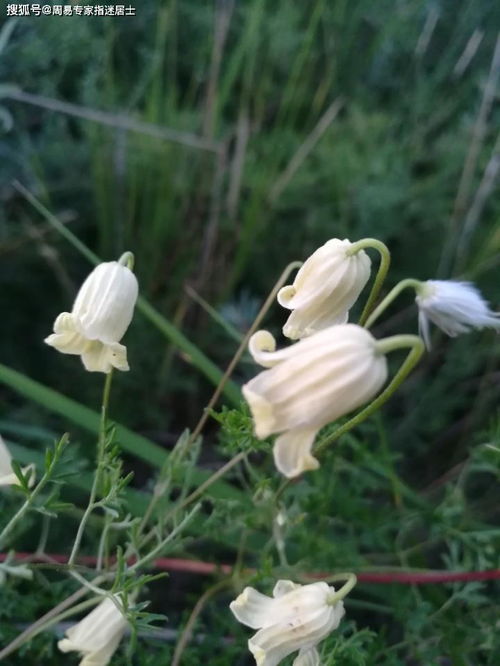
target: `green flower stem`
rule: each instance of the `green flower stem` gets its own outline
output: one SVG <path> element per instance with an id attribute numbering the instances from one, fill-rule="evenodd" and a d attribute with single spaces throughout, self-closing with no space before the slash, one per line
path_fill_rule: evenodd
<path id="1" fill-rule="evenodd" d="M 250 338 L 258 328 L 274 301 L 278 292 L 287 280 L 291 272 L 302 265 L 302 262 L 296 261 L 287 265 L 265 301 L 251 326 L 243 338 L 238 348 L 214 392 L 191 436 L 189 442 L 190 444 L 196 440 L 204 426 L 210 414 L 210 412 L 220 396 L 224 388 L 226 383 L 246 349 Z"/>
<path id="2" fill-rule="evenodd" d="M 35 489 L 30 494 L 21 507 L 7 524 L 0 534 L 0 547 L 2 547 L 5 541 L 17 523 L 22 519 L 46 484 L 49 480 L 51 475 L 49 470 L 42 477 Z"/>
<path id="3" fill-rule="evenodd" d="M 69 434 L 65 434 L 56 446 L 50 463 L 42 477 L 37 485 L 27 498 L 21 507 L 6 525 L 0 534 L 0 547 L 2 547 L 5 541 L 17 523 L 22 519 L 52 476 L 53 470 L 60 457 L 61 453 L 69 438 Z M 31 469 L 30 474 L 35 473 Z"/>
<path id="4" fill-rule="evenodd" d="M 413 288 L 416 292 L 420 289 L 422 282 L 411 278 L 403 280 L 397 284 L 395 286 L 381 302 L 364 323 L 360 319 L 360 324 L 364 325 L 365 328 L 370 328 L 384 311 L 403 290 L 407 288 Z"/>
<path id="5" fill-rule="evenodd" d="M 113 373 L 112 370 L 106 375 L 103 392 L 97 454 L 97 464 L 88 504 L 78 528 L 77 534 L 73 546 L 68 562 L 69 567 L 73 565 L 77 556 L 83 534 L 88 520 L 96 505 L 95 499 L 98 491 L 104 465 L 107 415 Z"/>
<path id="6" fill-rule="evenodd" d="M 325 582 L 335 582 L 339 580 L 347 579 L 345 584 L 338 590 L 334 594 L 329 597 L 327 601 L 328 605 L 334 605 L 341 600 L 353 589 L 357 582 L 357 576 L 353 573 L 340 573 L 332 576 L 325 580 Z"/>
<path id="7" fill-rule="evenodd" d="M 124 252 L 118 261 L 119 264 L 128 268 L 132 271 L 134 267 L 135 259 L 134 254 L 129 251 Z"/>
<path id="8" fill-rule="evenodd" d="M 319 455 L 323 450 L 334 442 L 347 432 L 358 425 L 365 420 L 380 408 L 396 391 L 416 365 L 420 359 L 424 351 L 424 343 L 420 337 L 411 335 L 398 335 L 377 342 L 377 350 L 383 353 L 403 348 L 411 348 L 409 353 L 390 383 L 382 393 L 366 407 L 334 432 L 319 442 L 314 451 L 314 455 Z"/>
<path id="9" fill-rule="evenodd" d="M 389 270 L 391 258 L 390 252 L 386 245 L 377 239 L 371 238 L 366 238 L 354 243 L 346 254 L 350 255 L 354 254 L 365 248 L 372 248 L 378 251 L 380 255 L 380 262 L 376 277 L 367 301 L 364 308 L 359 321 L 359 325 L 363 325 L 368 317 L 372 309 Z"/>
<path id="10" fill-rule="evenodd" d="M 64 619 L 82 611 L 93 605 L 95 605 L 101 601 L 103 597 L 97 597 L 84 601 L 68 610 L 64 610 L 73 602 L 87 593 L 86 589 L 80 588 L 76 593 L 54 608 L 20 634 L 10 643 L 0 651 L 0 662 L 24 644 L 42 632 Z"/>
<path id="11" fill-rule="evenodd" d="M 222 590 L 232 585 L 232 578 L 225 578 L 207 589 L 196 603 L 181 633 L 177 642 L 172 660 L 171 666 L 179 666 L 182 662 L 182 657 L 189 641 L 192 635 L 193 629 L 197 619 L 208 601 L 214 596 Z"/>

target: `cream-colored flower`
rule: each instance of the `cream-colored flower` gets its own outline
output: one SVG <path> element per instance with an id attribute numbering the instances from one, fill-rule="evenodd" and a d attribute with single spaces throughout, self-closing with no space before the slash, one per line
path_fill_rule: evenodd
<path id="1" fill-rule="evenodd" d="M 109 373 L 113 367 L 124 371 L 129 370 L 126 347 L 119 343 L 131 322 L 138 293 L 137 279 L 131 270 L 119 262 L 106 262 L 97 266 L 84 282 L 77 296 L 71 313 L 63 312 L 56 318 L 54 325 L 54 333 L 46 338 L 45 342 L 63 353 L 80 355 L 86 370 Z"/>
<path id="2" fill-rule="evenodd" d="M 279 434 L 274 446 L 274 457 L 277 468 L 287 477 L 294 477 L 306 470 L 318 468 L 319 463 L 311 454 L 312 445 L 319 429 L 367 402 L 380 390 L 387 377 L 387 365 L 385 356 L 377 350 L 377 342 L 367 330 L 354 324 L 344 324 L 330 327 L 279 351 L 275 351 L 275 341 L 272 335 L 265 331 L 256 332 L 250 341 L 249 349 L 256 362 L 268 368 L 243 386 L 243 394 L 249 404 L 254 421 L 255 435 L 261 439 L 275 433 Z"/>
<path id="3" fill-rule="evenodd" d="M 127 621 L 111 599 L 107 598 L 78 623 L 69 628 L 66 632 L 66 637 L 58 642 L 58 648 L 63 652 L 77 651 L 83 656 L 79 666 L 106 666 L 120 643 L 127 626 Z"/>
<path id="4" fill-rule="evenodd" d="M 466 282 L 453 281 L 429 280 L 421 284 L 417 291 L 416 302 L 419 308 L 419 329 L 428 349 L 430 348 L 430 341 L 429 320 L 451 337 L 468 332 L 473 328 L 479 329 L 487 327 L 500 329 L 500 313 L 496 313 L 490 310 L 487 303 L 473 284 Z"/>
<path id="5" fill-rule="evenodd" d="M 350 253 L 353 244 L 348 240 L 330 239 L 307 259 L 298 272 L 292 285 L 285 286 L 279 292 L 277 298 L 282 306 L 293 311 L 283 328 L 284 336 L 293 339 L 299 339 L 335 324 L 342 324 L 347 322 L 349 310 L 356 301 L 370 276 L 371 260 L 364 250 Z"/>
<path id="6" fill-rule="evenodd" d="M 1 436 L 0 437 L 0 486 L 13 485 L 20 485 L 19 480 L 13 470 L 11 462 L 12 458 L 10 453 Z M 35 467 L 33 463 L 22 470 L 25 477 L 29 471 L 29 477 L 28 486 L 32 487 L 35 482 L 35 478 L 34 471 Z"/>
<path id="7" fill-rule="evenodd" d="M 316 646 L 334 630 L 338 627 L 345 612 L 342 600 L 334 600 L 335 589 L 324 582 L 300 585 L 288 580 L 279 580 L 274 588 L 272 598 L 262 594 L 248 586 L 230 605 L 230 609 L 238 620 L 247 626 L 259 630 L 248 642 L 249 649 L 255 658 L 257 666 L 275 666 L 292 653 L 298 651 L 298 655 L 293 662 L 293 666 L 319 666 L 319 656 Z"/>

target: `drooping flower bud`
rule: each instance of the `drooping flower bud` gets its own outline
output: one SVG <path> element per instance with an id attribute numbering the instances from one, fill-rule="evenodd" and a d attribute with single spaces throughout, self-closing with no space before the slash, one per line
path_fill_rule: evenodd
<path id="1" fill-rule="evenodd" d="M 283 334 L 290 339 L 299 339 L 335 324 L 342 324 L 347 322 L 349 310 L 356 301 L 370 276 L 371 260 L 364 250 L 350 253 L 353 244 L 348 240 L 330 239 L 307 259 L 298 272 L 292 285 L 285 286 L 279 292 L 277 298 L 282 306 L 293 311 L 283 328 Z"/>
<path id="2" fill-rule="evenodd" d="M 332 601 L 335 590 L 324 581 L 301 586 L 288 580 L 279 580 L 273 589 L 273 598 L 263 595 L 253 588 L 247 587 L 230 605 L 230 609 L 239 621 L 249 627 L 260 630 L 248 641 L 248 646 L 256 661 L 257 666 L 277 666 L 284 658 L 296 651 L 300 651 L 292 666 L 319 666 L 319 654 L 315 646 L 337 628 L 345 612 L 342 600 Z"/>
<path id="3" fill-rule="evenodd" d="M 266 331 L 256 332 L 250 341 L 249 348 L 255 361 L 268 368 L 243 386 L 243 394 L 249 404 L 253 418 L 256 436 L 261 439 L 275 433 L 279 434 L 274 446 L 274 457 L 277 468 L 287 477 L 294 477 L 306 470 L 318 468 L 318 462 L 310 453 L 317 432 L 324 426 L 367 402 L 380 390 L 387 377 L 387 365 L 385 356 L 377 350 L 377 342 L 367 330 L 354 324 L 343 324 L 325 329 L 282 350 L 276 352 L 274 337 Z"/>
<path id="4" fill-rule="evenodd" d="M 127 626 L 127 621 L 111 599 L 106 598 L 84 618 L 66 631 L 66 637 L 58 642 L 58 648 L 63 652 L 77 651 L 84 657 L 78 666 L 106 666 L 120 643 Z"/>
<path id="5" fill-rule="evenodd" d="M 119 262 L 106 262 L 97 266 L 84 282 L 77 296 L 71 313 L 63 312 L 56 318 L 54 325 L 54 333 L 46 338 L 45 342 L 63 353 L 80 355 L 86 370 L 109 373 L 113 367 L 123 371 L 128 370 L 127 351 L 124 345 L 119 344 L 131 321 L 138 294 L 138 286 L 136 277 L 128 267 Z"/>
<path id="6" fill-rule="evenodd" d="M 417 291 L 416 303 L 419 309 L 419 329 L 427 348 L 431 348 L 430 341 L 429 320 L 439 327 L 443 332 L 452 337 L 469 332 L 472 328 L 481 329 L 487 327 L 500 329 L 500 313 L 492 312 L 487 303 L 473 284 L 466 282 L 453 281 L 429 280 L 421 284 Z"/>
<path id="7" fill-rule="evenodd" d="M 0 437 L 0 486 L 15 485 L 20 485 L 19 479 L 13 470 L 11 462 L 12 457 L 1 436 Z M 32 464 L 23 469 L 23 475 L 26 479 L 26 474 L 29 474 L 28 486 L 32 487 L 35 482 L 34 468 L 36 467 Z"/>

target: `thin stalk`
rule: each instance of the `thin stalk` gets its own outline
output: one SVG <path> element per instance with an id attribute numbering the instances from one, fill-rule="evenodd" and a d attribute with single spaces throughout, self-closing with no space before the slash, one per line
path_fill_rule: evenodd
<path id="1" fill-rule="evenodd" d="M 403 280 L 397 284 L 395 286 L 386 296 L 368 318 L 364 324 L 364 328 L 370 328 L 385 310 L 405 288 L 412 288 L 418 291 L 422 284 L 422 282 L 415 279 L 409 278 Z"/>
<path id="2" fill-rule="evenodd" d="M 342 599 L 353 589 L 357 582 L 357 576 L 353 573 L 344 573 L 331 576 L 333 577 L 328 578 L 326 582 L 335 582 L 339 580 L 347 579 L 345 584 L 337 591 L 333 595 L 328 598 L 328 604 L 333 605 Z"/>
<path id="3" fill-rule="evenodd" d="M 29 495 L 21 507 L 7 524 L 0 534 L 0 546 L 9 535 L 15 526 L 24 516 L 47 483 L 50 479 L 55 465 L 58 461 L 62 452 L 63 448 L 68 441 L 69 435 L 66 433 L 55 447 L 51 461 L 46 467 L 46 469 L 40 481 L 33 491 Z M 33 469 L 31 469 L 30 474 L 33 474 Z"/>
<path id="4" fill-rule="evenodd" d="M 352 255 L 361 250 L 367 248 L 372 248 L 378 251 L 380 255 L 380 262 L 376 277 L 373 284 L 368 298 L 359 321 L 359 325 L 363 326 L 372 309 L 385 280 L 390 266 L 391 258 L 390 252 L 386 245 L 377 239 L 371 238 L 367 238 L 356 242 L 352 246 L 348 251 L 348 255 Z"/>
<path id="5" fill-rule="evenodd" d="M 68 562 L 69 567 L 73 565 L 78 552 L 83 534 L 88 520 L 96 505 L 95 499 L 98 491 L 104 465 L 104 461 L 106 438 L 106 432 L 107 414 L 113 373 L 110 371 L 106 376 L 103 392 L 97 454 L 97 466 L 90 495 L 88 504 L 80 523 L 78 529 L 74 544 Z"/>
<path id="6" fill-rule="evenodd" d="M 202 415 L 191 436 L 189 442 L 190 444 L 196 440 L 203 428 L 210 414 L 210 411 L 216 403 L 222 392 L 226 383 L 247 347 L 249 340 L 260 324 L 274 301 L 278 292 L 287 280 L 291 272 L 302 265 L 302 262 L 296 261 L 288 264 L 278 279 L 260 310 L 251 326 L 243 338 L 237 350 L 227 368 L 211 398 L 204 410 Z"/>
<path id="7" fill-rule="evenodd" d="M 225 579 L 220 581 L 206 590 L 196 603 L 180 636 L 176 645 L 172 661 L 171 666 L 179 666 L 185 649 L 191 637 L 194 625 L 196 621 L 209 599 L 226 587 L 229 587 L 232 583 L 232 579 Z"/>
<path id="8" fill-rule="evenodd" d="M 60 620 L 61 615 L 66 616 L 63 612 L 79 599 L 87 594 L 87 588 L 81 588 L 58 604 L 35 622 L 28 627 L 4 648 L 0 652 L 0 661 L 9 655 L 26 642 L 56 622 Z M 92 581 L 96 584 L 104 580 L 105 576 L 100 576 Z M 73 608 L 80 609 L 81 604 Z"/>
<path id="9" fill-rule="evenodd" d="M 4 528 L 0 534 L 0 547 L 5 540 L 9 535 L 17 523 L 22 519 L 46 484 L 49 480 L 51 475 L 50 471 L 46 471 L 35 489 L 33 490 L 20 508 Z"/>

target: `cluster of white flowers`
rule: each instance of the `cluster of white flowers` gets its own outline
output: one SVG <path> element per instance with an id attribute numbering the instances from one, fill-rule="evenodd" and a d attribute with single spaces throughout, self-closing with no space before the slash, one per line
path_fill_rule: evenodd
<path id="1" fill-rule="evenodd" d="M 252 414 L 256 436 L 261 439 L 277 433 L 273 458 L 279 471 L 289 478 L 319 467 L 312 449 L 318 430 L 367 403 L 379 393 L 387 378 L 386 352 L 391 346 L 376 340 L 366 328 L 347 322 L 350 311 L 370 277 L 371 261 L 361 246 L 347 240 L 331 239 L 309 257 L 298 272 L 293 284 L 282 288 L 278 294 L 278 303 L 292 311 L 283 328 L 284 336 L 298 341 L 278 352 L 272 334 L 260 330 L 251 337 L 249 348 L 254 360 L 266 369 L 242 387 Z M 279 580 L 270 598 L 248 586 L 229 607 L 239 621 L 259 631 L 247 642 L 258 666 L 276 666 L 291 653 L 298 652 L 293 666 L 318 666 L 320 659 L 316 646 L 333 630 L 337 628 L 344 614 L 342 595 L 323 581 L 302 586 L 287 580 Z M 80 355 L 86 370 L 108 373 L 114 368 L 128 370 L 126 347 L 119 343 L 131 321 L 138 293 L 137 280 L 123 258 L 119 262 L 100 263 L 86 279 L 77 296 L 71 313 L 62 313 L 56 319 L 53 333 L 45 341 L 63 353 Z M 491 311 L 475 287 L 468 283 L 449 281 L 413 282 L 419 311 L 420 334 L 430 347 L 429 320 L 451 336 L 485 327 L 500 328 L 500 315 Z M 83 657 L 80 666 L 106 666 L 124 634 L 127 623 L 114 601 L 107 598 L 86 617 L 67 631 L 67 637 L 58 642 L 62 651 L 79 651 Z M 10 454 L 0 438 L 0 485 L 17 484 L 18 480 L 12 469 Z"/>

